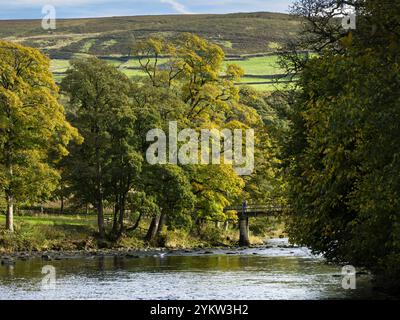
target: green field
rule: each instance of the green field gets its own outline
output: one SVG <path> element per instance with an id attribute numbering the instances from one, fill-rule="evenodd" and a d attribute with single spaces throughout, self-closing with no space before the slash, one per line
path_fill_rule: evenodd
<path id="1" fill-rule="evenodd" d="M 28 20 L 0 21 L 0 38 L 40 49 L 52 59 L 51 69 L 57 82 L 61 81 L 69 65 L 69 61 L 74 58 L 95 55 L 118 67 L 129 77 L 144 76 L 137 59 L 130 59 L 126 61 L 123 57 L 129 56 L 133 47 L 137 41 L 152 36 L 162 36 L 169 40 L 174 39 L 184 32 L 195 33 L 208 40 L 221 46 L 227 55 L 227 60 L 224 64 L 236 63 L 244 69 L 246 74 L 241 83 L 253 83 L 254 89 L 272 91 L 274 86 L 260 83 L 270 82 L 270 78 L 265 81 L 265 77 L 284 73 L 277 64 L 277 56 L 273 54 L 281 47 L 284 42 L 297 36 L 300 29 L 301 20 L 285 14 L 260 12 L 258 13 L 243 13 L 219 15 L 173 15 L 118 17 L 82 19 L 57 19 L 57 29 L 51 33 L 40 28 L 41 20 Z M 158 63 L 162 64 L 167 60 L 162 57 Z M 250 78 L 247 76 L 259 76 Z"/>
<path id="2" fill-rule="evenodd" d="M 233 63 L 238 65 L 242 67 L 245 71 L 246 75 L 270 75 L 284 73 L 281 69 L 278 64 L 278 55 L 270 55 L 272 56 L 256 57 L 251 57 L 244 60 L 229 60 L 224 63 L 227 64 Z"/>
<path id="3" fill-rule="evenodd" d="M 89 225 L 96 226 L 97 220 L 96 216 L 89 216 L 85 217 L 79 216 L 45 215 L 38 215 L 34 216 L 15 216 L 14 219 L 17 224 L 21 222 L 27 223 L 31 225 L 45 225 L 49 226 L 60 225 L 81 226 L 85 226 Z M 5 216 L 0 215 L 0 224 L 4 224 L 5 220 Z"/>
<path id="4" fill-rule="evenodd" d="M 276 88 L 283 89 L 285 85 L 279 84 L 265 84 L 265 82 L 273 82 L 275 81 L 267 76 L 283 74 L 285 72 L 278 65 L 278 55 L 266 55 L 259 57 L 244 57 L 240 59 L 229 59 L 224 62 L 224 67 L 230 64 L 236 64 L 242 67 L 245 72 L 245 76 L 241 78 L 241 83 L 250 85 L 258 90 L 265 91 L 274 91 Z M 117 67 L 129 77 L 145 76 L 145 74 L 140 68 L 140 64 L 138 59 L 131 59 L 127 60 L 123 58 L 119 58 L 114 56 L 104 57 L 102 59 Z M 61 81 L 70 64 L 69 60 L 65 59 L 53 59 L 51 62 L 51 69 L 57 82 Z M 167 62 L 167 58 L 160 58 L 158 63 L 161 65 Z"/>
<path id="5" fill-rule="evenodd" d="M 250 86 L 254 89 L 258 91 L 269 92 L 278 91 L 285 91 L 289 89 L 293 88 L 293 84 L 281 83 L 275 83 L 271 84 L 251 84 Z"/>
<path id="6" fill-rule="evenodd" d="M 242 67 L 247 75 L 269 75 L 282 73 L 283 71 L 278 64 L 278 55 L 269 55 L 271 56 L 257 57 L 251 57 L 243 59 L 232 60 L 228 60 L 223 63 L 225 67 L 230 64 L 236 64 Z M 105 61 L 124 70 L 129 70 L 129 68 L 140 68 L 140 64 L 138 59 L 130 59 L 127 61 L 114 59 L 110 58 L 104 58 Z M 58 72 L 65 72 L 69 65 L 69 60 L 65 59 L 53 59 L 51 62 L 51 70 Z M 160 58 L 158 62 L 160 65 L 167 62 L 167 58 Z"/>

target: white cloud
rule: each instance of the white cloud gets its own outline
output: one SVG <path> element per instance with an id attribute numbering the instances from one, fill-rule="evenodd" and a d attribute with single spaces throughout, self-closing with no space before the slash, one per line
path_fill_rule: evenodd
<path id="1" fill-rule="evenodd" d="M 193 13 L 186 9 L 186 7 L 182 4 L 174 0 L 161 0 L 161 3 L 165 3 L 171 5 L 172 8 L 179 13 L 184 14 L 193 14 Z"/>

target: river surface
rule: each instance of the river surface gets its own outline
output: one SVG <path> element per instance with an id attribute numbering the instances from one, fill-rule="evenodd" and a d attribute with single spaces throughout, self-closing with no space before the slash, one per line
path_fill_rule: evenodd
<path id="1" fill-rule="evenodd" d="M 326 264 L 323 258 L 315 256 L 306 248 L 287 246 L 287 239 L 271 239 L 265 248 L 254 248 L 242 250 L 204 250 L 181 253 L 156 253 L 134 258 L 118 257 L 88 257 L 46 262 L 41 259 L 34 259 L 26 261 L 17 261 L 15 265 L 0 266 L 0 299 L 130 299 L 158 299 L 165 300 L 180 299 L 263 300 L 283 300 L 358 299 L 385 298 L 374 292 L 368 275 L 357 276 L 357 286 L 355 290 L 343 290 L 341 267 Z M 42 268 L 47 265 L 54 267 L 55 275 L 55 282 L 47 282 L 45 287 L 42 283 L 43 277 Z"/>

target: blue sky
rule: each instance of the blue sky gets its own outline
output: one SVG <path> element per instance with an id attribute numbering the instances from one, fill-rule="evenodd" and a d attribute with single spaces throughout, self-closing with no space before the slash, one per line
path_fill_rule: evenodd
<path id="1" fill-rule="evenodd" d="M 39 19 L 43 17 L 42 10 L 43 6 L 48 5 L 53 5 L 56 9 L 57 18 L 69 18 L 92 17 L 115 16 L 145 15 L 160 14 L 173 14 L 180 13 L 184 14 L 195 13 L 220 13 L 243 12 L 270 11 L 268 12 L 282 12 L 286 13 L 289 6 L 294 0 L 0 0 L 0 19 Z"/>

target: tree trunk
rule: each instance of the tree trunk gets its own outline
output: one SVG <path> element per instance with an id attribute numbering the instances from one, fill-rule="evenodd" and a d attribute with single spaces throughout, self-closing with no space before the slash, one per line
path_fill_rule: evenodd
<path id="1" fill-rule="evenodd" d="M 125 196 L 121 196 L 120 206 L 119 221 L 119 236 L 121 236 L 124 230 L 124 218 L 126 197 Z"/>
<path id="2" fill-rule="evenodd" d="M 7 205 L 6 220 L 6 229 L 11 232 L 14 232 L 14 200 L 11 191 L 7 191 L 6 198 Z"/>
<path id="3" fill-rule="evenodd" d="M 160 220 L 160 216 L 154 216 L 152 220 L 146 236 L 145 239 L 145 241 L 149 242 L 153 240 L 155 237 L 157 233 L 158 228 Z"/>
<path id="4" fill-rule="evenodd" d="M 142 217 L 142 213 L 140 213 L 139 216 L 136 221 L 134 225 L 133 227 L 132 225 L 132 227 L 127 230 L 129 231 L 133 231 L 137 229 L 140 223 Z"/>
<path id="5" fill-rule="evenodd" d="M 96 146 L 96 155 L 97 183 L 96 181 L 97 187 L 97 205 L 98 221 L 99 237 L 103 240 L 105 236 L 104 217 L 103 196 L 102 172 L 102 168 L 100 160 L 100 148 Z"/>
<path id="6" fill-rule="evenodd" d="M 10 183 L 6 192 L 7 211 L 6 214 L 6 230 L 11 231 L 9 232 L 14 232 L 14 198 L 11 183 L 13 179 L 13 170 L 10 159 L 8 159 L 7 162 L 8 171 L 10 182 L 8 183 Z"/>
<path id="7" fill-rule="evenodd" d="M 155 234 L 159 235 L 162 231 L 164 227 L 166 224 L 167 219 L 167 215 L 164 213 L 162 213 L 160 217 L 158 226 L 157 231 L 157 233 Z"/>
<path id="8" fill-rule="evenodd" d="M 224 225 L 223 227 L 225 231 L 228 231 L 229 227 L 229 221 L 226 221 L 225 220 Z"/>
<path id="9" fill-rule="evenodd" d="M 203 226 L 203 220 L 200 218 L 196 218 L 195 224 L 196 226 L 196 230 L 197 234 L 200 234 Z"/>
<path id="10" fill-rule="evenodd" d="M 64 214 L 64 197 L 65 196 L 61 195 L 61 206 L 60 210 L 62 215 Z"/>
<path id="11" fill-rule="evenodd" d="M 104 239 L 105 235 L 104 218 L 104 213 L 103 202 L 104 201 L 100 200 L 97 207 L 98 219 L 98 223 L 99 237 L 102 239 Z"/>
<path id="12" fill-rule="evenodd" d="M 116 235 L 117 234 L 118 226 L 118 220 L 119 206 L 119 202 L 118 197 L 116 197 L 114 209 L 113 223 L 112 230 L 112 234 Z"/>
<path id="13" fill-rule="evenodd" d="M 220 222 L 219 221 L 215 221 L 215 228 L 220 229 Z"/>

